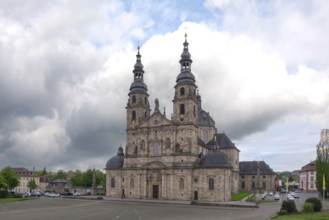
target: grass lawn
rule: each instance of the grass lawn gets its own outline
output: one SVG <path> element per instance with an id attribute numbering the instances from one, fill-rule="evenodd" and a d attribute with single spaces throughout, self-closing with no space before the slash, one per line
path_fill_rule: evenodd
<path id="1" fill-rule="evenodd" d="M 272 219 L 277 220 L 328 220 L 329 218 L 329 210 L 325 210 L 321 212 L 309 213 L 303 213 L 293 214 L 281 215 Z"/>
<path id="2" fill-rule="evenodd" d="M 27 200 L 36 199 L 34 198 L 29 197 L 25 197 L 23 198 L 0 198 L 0 202 L 11 202 L 20 201 Z"/>
<path id="3" fill-rule="evenodd" d="M 232 194 L 231 200 L 234 201 L 239 201 L 248 196 L 253 193 L 247 192 L 238 192 L 240 193 Z"/>

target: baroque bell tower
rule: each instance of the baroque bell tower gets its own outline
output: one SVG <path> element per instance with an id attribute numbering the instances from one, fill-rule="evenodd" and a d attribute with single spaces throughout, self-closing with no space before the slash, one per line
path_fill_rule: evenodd
<path id="1" fill-rule="evenodd" d="M 136 56 L 136 63 L 133 70 L 134 80 L 131 85 L 128 95 L 129 96 L 127 105 L 126 110 L 127 108 L 127 130 L 133 129 L 147 117 L 150 115 L 150 107 L 148 99 L 149 96 L 147 87 L 143 80 L 144 75 L 143 64 L 142 66 L 140 51 L 140 47 L 138 47 L 138 52 Z"/>
<path id="2" fill-rule="evenodd" d="M 175 95 L 173 101 L 173 120 L 179 123 L 184 124 L 196 124 L 198 115 L 198 102 L 196 94 L 197 87 L 195 83 L 195 78 L 191 70 L 192 59 L 188 48 L 189 43 L 187 41 L 187 35 L 185 32 L 185 41 L 182 46 L 184 46 L 180 61 L 179 61 L 181 68 L 180 72 L 176 79 L 175 91 Z"/>

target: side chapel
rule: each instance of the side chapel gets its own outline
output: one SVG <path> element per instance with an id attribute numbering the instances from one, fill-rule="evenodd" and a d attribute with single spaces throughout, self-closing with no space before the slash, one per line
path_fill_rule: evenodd
<path id="1" fill-rule="evenodd" d="M 106 196 L 120 198 L 178 200 L 230 201 L 232 193 L 239 192 L 239 150 L 224 133 L 217 133 L 215 122 L 207 111 L 203 110 L 201 97 L 197 89 L 196 81 L 191 68 L 192 61 L 188 46 L 186 33 L 180 61 L 180 72 L 177 77 L 174 89 L 173 106 L 173 113 L 171 119 L 166 118 L 165 112 L 160 112 L 158 99 L 155 100 L 155 108 L 153 113 L 150 108 L 148 90 L 144 80 L 144 73 L 139 47 L 136 55 L 137 59 L 133 71 L 133 81 L 128 92 L 128 102 L 126 108 L 126 127 L 127 141 L 125 151 L 120 145 L 117 155 L 110 158 L 106 164 Z"/>

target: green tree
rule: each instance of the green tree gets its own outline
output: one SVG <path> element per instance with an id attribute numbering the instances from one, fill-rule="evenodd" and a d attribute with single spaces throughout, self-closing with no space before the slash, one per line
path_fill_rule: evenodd
<path id="1" fill-rule="evenodd" d="M 13 169 L 9 167 L 5 167 L 1 172 L 3 177 L 5 180 L 7 184 L 7 188 L 5 188 L 10 190 L 13 189 L 18 186 L 20 182 L 19 181 L 19 180 L 16 174 Z"/>
<path id="2" fill-rule="evenodd" d="M 58 170 L 54 177 L 53 178 L 54 180 L 59 179 L 65 179 L 66 181 L 67 177 L 67 174 L 62 170 Z"/>
<path id="3" fill-rule="evenodd" d="M 326 182 L 325 190 L 326 188 L 325 194 L 325 196 L 327 191 L 328 193 L 328 189 L 329 183 L 328 184 L 329 178 L 329 146 L 325 145 L 327 144 L 319 143 L 317 146 L 317 158 L 315 163 L 316 169 L 316 186 L 321 195 L 323 195 L 323 174 L 325 177 L 325 184 Z"/>
<path id="4" fill-rule="evenodd" d="M 77 183 L 78 182 L 79 184 L 75 186 L 92 187 L 93 181 L 93 170 L 89 169 L 82 173 L 77 173 L 74 175 L 73 182 L 71 178 L 72 184 L 72 185 Z M 105 177 L 105 173 L 102 172 L 98 170 L 96 170 L 95 173 L 96 181 L 96 185 L 103 185 L 104 188 L 106 180 Z"/>
<path id="5" fill-rule="evenodd" d="M 87 171 L 82 174 L 82 182 L 81 182 L 83 187 L 91 187 L 92 185 L 93 171 L 90 169 L 87 170 Z M 97 183 L 97 180 L 96 181 Z"/>
<path id="6" fill-rule="evenodd" d="M 48 174 L 50 173 L 46 170 L 45 166 L 43 170 L 38 170 L 33 172 L 35 173 L 39 176 L 43 176 Z"/>
<path id="7" fill-rule="evenodd" d="M 74 175 L 71 179 L 71 183 L 73 186 L 92 187 L 93 170 L 89 169 L 87 171 L 83 172 L 76 170 L 75 174 Z M 103 187 L 105 187 L 106 179 L 105 174 L 102 172 L 98 170 L 95 171 L 96 181 L 96 185 L 103 185 Z"/>
<path id="8" fill-rule="evenodd" d="M 323 174 L 325 177 L 325 181 L 326 185 L 325 188 L 327 193 L 329 185 L 328 183 L 329 177 L 329 163 L 322 161 L 320 157 L 318 157 L 315 164 L 316 168 L 316 185 L 317 189 L 323 197 Z"/>
<path id="9" fill-rule="evenodd" d="M 2 174 L 2 172 L 0 172 L 0 191 L 3 189 L 7 189 L 8 187 L 7 183 L 5 179 Z"/>
<path id="10" fill-rule="evenodd" d="M 81 171 L 80 170 L 76 170 L 73 177 L 70 179 L 70 181 L 73 187 L 74 186 L 82 186 L 82 175 L 83 175 Z"/>
<path id="11" fill-rule="evenodd" d="M 27 186 L 30 190 L 30 192 L 36 189 L 38 186 L 36 183 L 35 179 L 31 179 L 28 183 Z"/>
<path id="12" fill-rule="evenodd" d="M 101 186 L 105 187 L 106 181 L 106 174 L 98 170 L 96 172 L 96 185 L 103 185 Z"/>

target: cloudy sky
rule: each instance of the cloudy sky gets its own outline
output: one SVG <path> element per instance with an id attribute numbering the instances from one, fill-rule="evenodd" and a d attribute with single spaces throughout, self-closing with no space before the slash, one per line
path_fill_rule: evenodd
<path id="1" fill-rule="evenodd" d="M 62 169 L 83 170 L 94 167 L 102 169 L 109 158 L 117 153 L 117 148 L 126 142 L 125 132 L 127 95 L 133 78 L 132 70 L 136 59 L 137 45 L 141 46 L 142 61 L 146 73 L 144 77 L 149 89 L 151 108 L 154 109 L 154 99 L 159 98 L 161 108 L 166 107 L 167 117 L 171 115 L 175 81 L 180 69 L 179 60 L 183 47 L 184 35 L 187 31 L 193 61 L 192 70 L 196 78 L 204 109 L 209 112 L 215 120 L 219 132 L 225 132 L 239 148 L 241 160 L 264 160 L 276 171 L 299 169 L 315 157 L 321 129 L 329 127 L 329 2 L 312 0 L 271 1 L 253 0 L 206 0 L 128 1 L 60 0 L 56 1 L 32 0 L 28 1 L 4 0 L 0 2 L 0 168 L 8 166 L 53 170 Z"/>

